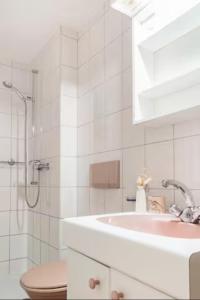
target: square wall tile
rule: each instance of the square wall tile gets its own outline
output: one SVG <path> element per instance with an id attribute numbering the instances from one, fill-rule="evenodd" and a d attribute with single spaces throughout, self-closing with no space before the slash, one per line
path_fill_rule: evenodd
<path id="1" fill-rule="evenodd" d="M 133 119 L 132 108 L 123 111 L 123 147 L 131 147 L 135 146 L 144 145 L 144 128 L 141 124 L 141 126 L 134 126 L 133 123 Z"/>
<path id="2" fill-rule="evenodd" d="M 89 125 L 80 126 L 82 127 L 78 128 L 78 155 L 87 155 L 92 153 L 92 129 L 91 124 L 87 124 Z"/>
<path id="3" fill-rule="evenodd" d="M 0 127 L 0 138 L 9 138 L 11 135 L 11 116 L 7 114 L 4 114 L 0 113 L 0 124 L 4 125 Z"/>
<path id="4" fill-rule="evenodd" d="M 61 188 L 59 187 L 54 187 L 50 188 L 47 188 L 48 202 L 48 211 L 50 216 L 59 217 L 60 217 L 60 208 L 61 204 L 59 200 L 60 200 L 61 194 Z"/>
<path id="5" fill-rule="evenodd" d="M 4 187 L 0 188 L 0 211 L 9 211 L 10 209 L 10 197 L 11 193 L 10 188 L 2 188 Z"/>
<path id="6" fill-rule="evenodd" d="M 1 81 L 0 83 L 0 113 L 5 113 L 10 114 L 11 112 L 11 95 L 10 91 L 2 89 L 1 88 Z"/>
<path id="7" fill-rule="evenodd" d="M 11 82 L 11 73 L 12 71 L 11 67 L 1 64 L 0 65 L 0 87 L 4 89 L 6 89 L 2 84 L 3 81 L 6 81 Z"/>
<path id="8" fill-rule="evenodd" d="M 24 139 L 24 127 L 25 125 L 24 120 L 24 116 L 22 115 L 13 115 L 12 117 L 12 129 L 11 127 L 11 125 L 9 125 L 11 121 L 11 119 L 7 117 L 7 121 L 6 120 L 3 122 L 7 122 L 7 127 L 8 126 L 10 126 L 10 127 L 7 128 L 8 133 L 9 131 L 9 137 L 11 134 L 13 138 Z M 12 130 L 12 133 L 10 133 L 10 132 L 11 128 Z M 0 117 L 1 119 L 1 115 Z"/>
<path id="9" fill-rule="evenodd" d="M 61 128 L 60 126 L 61 136 L 61 156 L 71 156 L 75 157 L 77 154 L 77 129 L 75 128 L 70 127 L 66 127 L 62 126 Z"/>
<path id="10" fill-rule="evenodd" d="M 78 63 L 79 67 L 88 62 L 89 58 L 89 32 L 85 33 L 78 41 Z"/>
<path id="11" fill-rule="evenodd" d="M 120 73 L 122 69 L 122 40 L 121 36 L 115 40 L 110 44 L 106 47 L 105 54 L 105 71 L 106 79 L 107 79 L 115 75 Z"/>
<path id="12" fill-rule="evenodd" d="M 125 15 L 122 15 L 122 31 L 124 32 L 131 28 L 132 26 L 132 18 Z"/>
<path id="13" fill-rule="evenodd" d="M 172 141 L 170 142 L 165 142 L 154 144 L 148 145 L 145 147 L 146 167 L 148 174 L 152 177 L 152 181 L 150 185 L 153 188 L 161 188 L 161 183 L 163 179 L 168 178 L 173 178 L 174 173 L 173 166 L 173 143 Z"/>
<path id="14" fill-rule="evenodd" d="M 79 97 L 83 95 L 88 91 L 90 87 L 89 76 L 89 64 L 84 64 L 80 69 L 79 67 L 78 74 L 78 85 Z"/>
<path id="15" fill-rule="evenodd" d="M 47 176 L 43 176 L 44 179 L 43 180 L 48 181 L 43 184 L 47 186 L 50 185 L 52 187 L 59 187 L 60 183 L 60 162 L 58 158 L 54 158 L 49 161 L 50 163 L 51 168 L 50 169 L 49 174 L 48 174 L 50 178 L 50 183 Z M 41 179 L 41 183 L 42 183 L 42 177 Z"/>
<path id="16" fill-rule="evenodd" d="M 89 167 L 90 169 L 91 158 L 89 156 L 85 156 L 83 157 L 79 157 L 78 160 L 78 170 L 77 174 L 78 178 L 78 186 L 81 187 L 89 187 Z"/>
<path id="17" fill-rule="evenodd" d="M 1 262 L 0 265 L 0 275 L 2 276 L 6 276 L 4 275 L 9 273 L 9 261 L 7 262 Z"/>
<path id="18" fill-rule="evenodd" d="M 0 167 L 0 176 L 1 180 L 0 183 L 0 187 L 10 187 L 10 168 L 8 167 Z"/>
<path id="19" fill-rule="evenodd" d="M 182 122 L 181 123 L 175 124 L 174 129 L 174 136 L 175 138 L 188 137 L 194 135 L 199 135 L 200 133 L 200 119 L 196 120 L 194 120 Z"/>
<path id="20" fill-rule="evenodd" d="M 23 210 L 24 211 L 11 211 L 10 214 L 10 221 L 11 219 L 10 228 L 10 234 L 14 235 L 19 234 L 24 234 L 28 233 L 28 223 L 27 225 L 28 220 L 28 216 L 27 211 Z"/>
<path id="21" fill-rule="evenodd" d="M 121 211 L 126 212 L 135 212 L 136 210 L 136 203 L 135 201 L 131 202 L 133 201 L 127 201 L 127 192 L 124 188 L 123 193 L 123 200 L 122 198 L 123 206 L 123 210 Z M 133 197 L 136 197 L 132 195 L 130 195 Z"/>
<path id="22" fill-rule="evenodd" d="M 200 136 L 192 136 L 194 137 L 185 138 L 177 140 L 175 140 L 175 178 L 180 181 L 184 183 L 191 189 L 200 189 L 200 158 L 199 154 L 200 148 Z"/>
<path id="23" fill-rule="evenodd" d="M 33 250 L 32 259 L 34 263 L 39 264 L 41 263 L 41 253 L 40 255 L 41 244 L 40 240 L 33 238 L 32 242 L 33 240 L 32 246 Z"/>
<path id="24" fill-rule="evenodd" d="M 122 88 L 123 102 L 122 104 L 123 108 L 128 108 L 132 106 L 133 100 L 133 92 L 132 81 L 133 83 L 132 74 L 132 69 L 130 68 L 123 72 L 122 77 Z"/>
<path id="25" fill-rule="evenodd" d="M 92 137 L 93 145 L 93 153 L 96 153 L 104 151 L 105 143 L 105 125 L 104 118 L 100 119 L 99 119 L 95 121 L 94 120 L 93 127 L 93 139 Z"/>
<path id="26" fill-rule="evenodd" d="M 23 91 L 25 93 L 29 95 L 31 95 L 32 83 L 32 73 L 28 70 L 16 68 L 13 68 L 13 83 L 18 89 Z"/>
<path id="27" fill-rule="evenodd" d="M 26 259 L 18 259 L 20 260 L 10 261 L 10 273 L 15 275 L 18 274 L 16 275 L 21 275 L 25 273 L 26 271 L 27 273 L 28 267 L 28 260 Z"/>
<path id="28" fill-rule="evenodd" d="M 106 81 L 105 86 L 105 114 L 109 114 L 120 111 L 122 107 L 122 79 L 121 74 L 120 74 Z"/>
<path id="29" fill-rule="evenodd" d="M 78 125 L 80 126 L 88 123 L 92 121 L 92 100 L 91 93 L 86 93 L 86 94 L 79 98 L 78 103 Z"/>
<path id="30" fill-rule="evenodd" d="M 60 118 L 61 118 L 60 122 L 61 126 L 69 126 L 76 127 L 77 125 L 77 99 L 73 98 L 66 97 L 62 97 L 61 102 L 61 109 L 60 114 L 61 114 Z"/>
<path id="31" fill-rule="evenodd" d="M 104 18 L 103 16 L 100 20 L 93 25 L 90 31 L 90 55 L 93 56 L 103 49 L 104 47 Z"/>
<path id="32" fill-rule="evenodd" d="M 107 116 L 105 119 L 105 148 L 108 152 L 110 150 L 114 150 L 122 148 L 122 113 L 120 112 Z"/>
<path id="33" fill-rule="evenodd" d="M 0 246 L 1 244 L 0 251 L 0 261 L 3 262 L 1 261 L 5 261 L 9 260 L 9 237 L 0 237 Z M 4 266 L 0 264 L 0 271 L 2 267 L 3 270 L 5 266 Z M 1 270 L 0 272 L 1 274 Z"/>
<path id="34" fill-rule="evenodd" d="M 78 197 L 77 214 L 79 216 L 86 216 L 90 215 L 90 189 L 88 188 L 78 188 Z"/>
<path id="35" fill-rule="evenodd" d="M 72 68 L 66 67 L 62 67 L 61 70 L 61 95 L 65 96 L 72 97 L 76 98 L 77 96 L 77 70 Z"/>
<path id="36" fill-rule="evenodd" d="M 53 246 L 57 248 L 59 248 L 60 244 L 60 220 L 55 218 L 52 218 L 51 216 L 50 221 L 50 238 L 49 242 L 51 246 Z"/>
<path id="37" fill-rule="evenodd" d="M 91 215 L 104 214 L 105 212 L 105 191 L 102 189 L 97 189 L 91 188 L 90 191 L 90 211 Z"/>
<path id="38" fill-rule="evenodd" d="M 23 187 L 17 186 L 16 187 L 12 187 L 11 190 L 11 210 L 22 210 L 26 207 L 25 204 L 25 192 Z"/>
<path id="39" fill-rule="evenodd" d="M 145 142 L 146 144 L 158 142 L 170 140 L 174 139 L 173 138 L 173 126 L 161 126 L 163 127 L 153 128 L 146 128 L 145 131 Z"/>
<path id="40" fill-rule="evenodd" d="M 41 233 L 41 215 L 38 213 L 34 213 L 33 216 L 33 236 L 38 239 L 40 239 Z"/>
<path id="41" fill-rule="evenodd" d="M 90 87 L 93 88 L 103 83 L 104 79 L 104 53 L 102 50 L 102 52 L 93 57 L 90 61 L 89 65 L 90 83 Z"/>
<path id="42" fill-rule="evenodd" d="M 4 236 L 9 235 L 9 216 L 10 218 L 9 212 L 0 212 L 0 236 Z"/>
<path id="43" fill-rule="evenodd" d="M 20 235 L 16 236 L 11 236 L 10 239 L 10 258 L 12 259 L 25 258 L 27 255 L 27 235 Z"/>
<path id="44" fill-rule="evenodd" d="M 60 217 L 63 218 L 69 218 L 76 217 L 77 215 L 77 189 L 75 188 L 63 188 L 61 189 L 60 208 Z"/>
<path id="45" fill-rule="evenodd" d="M 61 174 L 60 183 L 61 187 L 73 187 L 77 186 L 77 162 L 76 158 L 68 158 L 62 157 L 61 160 L 61 165 L 60 170 Z"/>
<path id="46" fill-rule="evenodd" d="M 122 14 L 119 12 L 111 8 L 110 8 L 106 14 L 105 17 L 105 24 L 106 34 L 105 41 L 106 39 L 106 44 L 110 43 L 112 41 L 120 35 L 122 31 Z"/>
<path id="47" fill-rule="evenodd" d="M 41 243 L 41 263 L 44 264 L 48 263 L 49 261 L 49 246 L 46 244 L 45 243 Z"/>
<path id="48" fill-rule="evenodd" d="M 123 68 L 124 70 L 132 66 L 132 35 L 132 30 L 130 29 L 124 33 L 123 36 Z"/>
<path id="49" fill-rule="evenodd" d="M 61 51 L 61 62 L 63 65 L 72 67 L 77 68 L 78 62 L 78 44 L 77 40 L 64 36 L 61 37 L 62 42 Z"/>
<path id="50" fill-rule="evenodd" d="M 115 190 L 106 190 L 105 193 L 105 213 L 117 213 L 122 211 L 122 189 L 117 189 Z"/>
<path id="51" fill-rule="evenodd" d="M 47 243 L 49 243 L 50 227 L 50 217 L 45 215 L 41 215 L 41 237 L 40 235 L 41 240 Z"/>
<path id="52" fill-rule="evenodd" d="M 123 186 L 125 190 L 124 192 L 124 196 L 125 198 L 130 197 L 135 197 L 136 195 L 136 182 L 139 175 L 143 174 L 144 170 L 144 146 L 140 146 L 140 147 L 131 148 L 123 151 Z"/>
<path id="53" fill-rule="evenodd" d="M 105 98 L 104 95 L 105 95 L 104 88 L 104 84 L 102 84 L 91 91 L 91 95 L 92 107 L 93 111 L 92 112 L 92 120 L 96 120 L 103 117 L 104 115 Z"/>

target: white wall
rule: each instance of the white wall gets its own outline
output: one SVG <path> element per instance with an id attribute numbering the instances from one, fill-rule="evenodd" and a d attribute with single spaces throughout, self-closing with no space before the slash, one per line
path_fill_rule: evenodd
<path id="1" fill-rule="evenodd" d="M 127 196 L 135 196 L 135 184 L 137 176 L 146 169 L 153 178 L 151 186 L 151 195 L 166 195 L 168 205 L 174 201 L 181 202 L 180 192 L 162 190 L 160 182 L 164 178 L 175 178 L 187 184 L 191 190 L 197 203 L 199 203 L 200 187 L 200 120 L 154 129 L 132 126 L 132 71 L 131 20 L 105 5 L 105 9 L 79 38 L 74 34 L 61 30 L 54 35 L 31 65 L 39 70 L 36 103 L 36 126 L 34 136 L 30 130 L 30 140 L 31 158 L 38 159 L 50 163 L 50 171 L 42 173 L 40 203 L 36 209 L 28 211 L 28 230 L 26 224 L 26 209 L 21 189 L 16 188 L 17 177 L 22 183 L 21 169 L 0 167 L 0 273 L 25 269 L 29 257 L 30 265 L 55 260 L 65 255 L 65 248 L 62 244 L 62 218 L 74 216 L 134 210 L 134 205 L 126 201 Z M 22 160 L 23 152 L 23 109 L 18 99 L 9 91 L 0 87 L 0 161 L 11 157 Z M 121 162 L 121 186 L 119 190 L 97 190 L 89 187 L 89 163 L 117 159 Z M 11 80 L 26 93 L 31 93 L 31 74 L 22 66 L 5 62 L 0 65 L 0 80 Z M 24 225 L 21 230 L 16 224 L 17 207 L 19 203 L 19 219 Z M 35 199 L 34 189 L 30 189 L 32 200 Z M 27 252 L 27 236 L 28 238 L 28 255 Z"/>
<path id="2" fill-rule="evenodd" d="M 200 157 L 199 153 L 200 143 L 200 120 L 154 129 L 132 126 L 132 92 L 134 79 L 132 79 L 131 38 L 131 20 L 106 6 L 105 11 L 88 30 L 80 38 L 78 43 L 79 55 L 79 90 L 78 113 L 78 214 L 83 215 L 134 210 L 134 204 L 126 202 L 127 196 L 136 196 L 136 177 L 146 169 L 153 179 L 150 194 L 155 195 L 165 195 L 168 207 L 173 201 L 182 202 L 180 193 L 172 190 L 163 190 L 161 186 L 161 180 L 165 178 L 174 178 L 183 182 L 192 190 L 195 199 L 199 204 L 200 184 Z M 99 162 L 118 158 L 121 162 L 121 188 L 117 190 L 97 190 L 89 187 L 89 164 L 93 162 Z"/>
<path id="3" fill-rule="evenodd" d="M 62 225 L 61 220 L 66 217 L 72 217 L 76 215 L 76 186 L 77 126 L 77 38 L 76 34 L 70 34 L 59 29 L 34 61 L 32 66 L 39 71 L 38 78 L 38 86 L 36 100 L 36 130 L 34 136 L 31 137 L 32 148 L 37 147 L 31 158 L 50 163 L 50 170 L 41 173 L 41 192 L 39 205 L 33 210 L 29 210 L 29 257 L 34 264 L 46 263 L 46 262 L 59 259 L 65 252 L 65 248 L 62 244 L 62 240 L 61 236 L 62 230 Z"/>
<path id="4" fill-rule="evenodd" d="M 17 166 L 11 167 L 0 163 L 0 274 L 22 272 L 26 269 L 28 261 L 27 258 L 27 212 L 24 200 L 24 192 L 23 188 L 24 180 L 23 166 Z M 23 153 L 24 137 L 24 106 L 23 104 L 16 95 L 2 85 L 3 80 L 9 81 L 20 88 L 26 95 L 31 95 L 32 91 L 31 84 L 32 83 L 31 74 L 28 67 L 23 65 L 8 61 L 4 61 L 0 63 L 0 161 L 7 161 L 12 158 L 17 161 L 23 161 L 24 159 Z"/>

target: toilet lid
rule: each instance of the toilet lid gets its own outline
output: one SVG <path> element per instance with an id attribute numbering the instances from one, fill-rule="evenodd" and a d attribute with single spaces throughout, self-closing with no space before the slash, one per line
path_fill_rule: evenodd
<path id="1" fill-rule="evenodd" d="M 67 286 L 67 269 L 66 262 L 62 261 L 54 263 L 50 263 L 36 267 L 33 268 L 23 275 L 21 279 L 21 282 L 25 287 L 33 289 L 55 289 L 65 287 Z"/>

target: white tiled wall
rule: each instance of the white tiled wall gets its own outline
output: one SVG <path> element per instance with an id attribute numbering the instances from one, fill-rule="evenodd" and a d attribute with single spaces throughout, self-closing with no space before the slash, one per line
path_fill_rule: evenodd
<path id="1" fill-rule="evenodd" d="M 136 192 L 135 182 L 138 175 L 146 169 L 153 178 L 150 194 L 155 195 L 166 195 L 167 205 L 175 201 L 180 202 L 181 198 L 178 192 L 176 193 L 172 190 L 162 190 L 161 183 L 162 178 L 174 178 L 183 182 L 192 190 L 195 199 L 199 204 L 200 176 L 200 161 L 199 157 L 200 137 L 200 121 L 195 121 L 158 128 L 145 128 L 132 125 L 132 59 L 131 54 L 132 46 L 131 20 L 112 9 L 107 5 L 104 12 L 86 32 L 82 34 L 78 42 L 79 82 L 78 121 L 78 214 L 83 215 L 134 210 L 134 204 L 126 202 L 127 196 L 135 196 Z M 121 162 L 121 188 L 117 190 L 95 190 L 89 187 L 89 164 L 93 162 L 99 162 L 118 158 Z"/>
<path id="2" fill-rule="evenodd" d="M 11 167 L 0 163 L 0 274 L 4 274 L 9 272 L 16 273 L 16 265 L 18 273 L 23 272 L 28 263 L 27 247 L 26 243 L 27 239 L 27 210 L 24 202 L 23 187 L 23 166 Z M 17 161 L 23 161 L 24 127 L 24 106 L 12 91 L 8 90 L 2 85 L 2 81 L 10 81 L 21 89 L 26 95 L 31 95 L 31 71 L 25 66 L 11 62 L 7 64 L 0 63 L 0 149 L 0 161 L 7 161 L 12 158 Z"/>
<path id="3" fill-rule="evenodd" d="M 27 210 L 24 204 L 23 185 L 23 168 L 10 168 L 0 165 L 0 273 L 23 271 L 29 266 L 55 260 L 65 255 L 65 248 L 62 244 L 62 219 L 79 215 L 98 214 L 134 210 L 134 204 L 126 201 L 128 196 L 135 196 L 136 191 L 135 184 L 137 176 L 146 169 L 153 178 L 150 191 L 152 195 L 165 195 L 168 205 L 174 201 L 181 202 L 180 193 L 169 190 L 162 190 L 160 182 L 165 177 L 178 179 L 189 186 L 197 203 L 199 203 L 200 189 L 200 120 L 154 129 L 150 128 L 136 127 L 132 126 L 132 93 L 133 89 L 131 47 L 132 41 L 131 20 L 110 8 L 106 5 L 88 30 L 78 36 L 62 29 L 54 35 L 31 65 L 39 71 L 36 89 L 35 128 L 34 135 L 30 128 L 30 159 L 39 159 L 50 164 L 50 171 L 44 171 L 41 175 L 41 188 L 39 205 L 33 210 Z M 23 126 L 24 122 L 23 107 L 15 95 L 0 85 L 0 155 L 0 160 L 7 160 L 12 157 L 18 160 L 23 159 Z M 119 190 L 98 190 L 89 187 L 89 164 L 109 160 L 121 160 L 121 184 Z M 31 75 L 24 66 L 0 64 L 0 81 L 11 80 L 26 93 L 31 93 Z M 35 198 L 37 190 L 33 189 L 29 191 L 33 202 Z"/>
<path id="4" fill-rule="evenodd" d="M 29 247 L 29 257 L 34 264 L 44 263 L 52 260 L 56 260 L 63 255 L 65 247 L 62 244 L 62 220 L 63 218 L 76 216 L 77 212 L 76 204 L 77 190 L 77 92 L 77 75 L 78 43 L 76 34 L 69 36 L 63 33 L 63 30 L 59 30 L 51 39 L 43 50 L 33 62 L 33 67 L 39 70 L 38 79 L 38 86 L 36 100 L 36 129 L 35 134 L 31 139 L 32 145 L 36 145 L 36 150 L 33 154 L 33 159 L 39 159 L 50 164 L 50 170 L 41 173 L 41 192 L 39 205 L 33 210 L 29 210 L 29 236 L 28 241 Z"/>

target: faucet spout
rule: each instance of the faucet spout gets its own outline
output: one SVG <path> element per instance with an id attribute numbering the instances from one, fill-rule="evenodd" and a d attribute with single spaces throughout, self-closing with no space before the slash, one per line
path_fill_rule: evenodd
<path id="1" fill-rule="evenodd" d="M 195 204 L 193 200 L 193 197 L 190 191 L 185 184 L 182 183 L 178 181 L 169 179 L 170 180 L 163 180 L 162 182 L 162 186 L 165 188 L 172 186 L 177 189 L 180 190 L 185 200 L 186 207 L 191 207 L 191 208 L 195 206 Z"/>
<path id="2" fill-rule="evenodd" d="M 182 210 L 175 205 L 175 204 L 170 207 L 169 212 L 177 217 L 179 217 L 182 222 L 192 223 L 196 224 L 199 223 L 200 219 L 200 209 L 196 207 L 191 193 L 189 189 L 182 183 L 178 181 L 174 180 L 163 180 L 162 182 L 162 186 L 165 188 L 169 188 L 167 187 L 172 186 L 177 189 L 180 190 L 184 198 L 185 202 L 185 206 L 186 206 L 184 210 Z"/>

